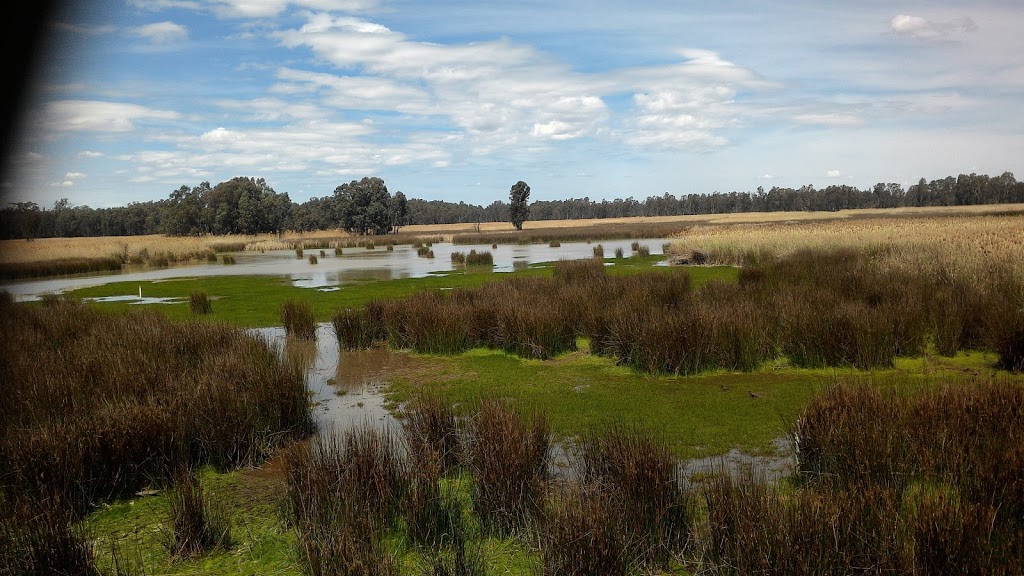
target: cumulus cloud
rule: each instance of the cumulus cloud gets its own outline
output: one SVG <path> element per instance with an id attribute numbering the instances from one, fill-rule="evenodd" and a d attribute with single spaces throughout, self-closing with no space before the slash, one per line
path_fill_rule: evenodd
<path id="1" fill-rule="evenodd" d="M 80 157 L 89 158 L 94 158 L 103 157 L 104 155 L 103 153 L 96 151 L 89 150 L 85 150 L 76 154 Z"/>
<path id="2" fill-rule="evenodd" d="M 826 171 L 826 177 L 831 178 L 838 178 L 842 176 L 842 175 L 841 171 L 834 169 Z"/>
<path id="3" fill-rule="evenodd" d="M 188 31 L 185 26 L 169 21 L 152 23 L 130 29 L 129 32 L 132 36 L 143 38 L 154 44 L 164 45 L 182 41 L 188 39 Z"/>
<path id="4" fill-rule="evenodd" d="M 180 114 L 173 111 L 155 109 L 136 104 L 100 101 L 74 100 L 63 100 L 48 103 L 43 110 L 41 121 L 42 127 L 58 132 L 67 131 L 126 132 L 135 129 L 134 122 L 142 121 L 170 120 L 179 118 Z"/>
<path id="5" fill-rule="evenodd" d="M 893 17 L 890 22 L 890 31 L 896 34 L 922 40 L 938 40 L 947 39 L 959 34 L 977 31 L 977 26 L 971 18 L 965 16 L 961 18 L 947 21 L 933 21 L 920 16 L 900 14 Z"/>
<path id="6" fill-rule="evenodd" d="M 343 72 L 336 75 L 285 68 L 278 71 L 279 83 L 272 88 L 276 94 L 319 93 L 325 105 L 348 109 L 383 110 L 415 115 L 445 117 L 470 141 L 474 152 L 485 154 L 501 148 L 613 134 L 606 96 L 633 93 L 634 107 L 617 127 L 619 137 L 638 146 L 706 149 L 728 143 L 718 130 L 736 123 L 735 95 L 739 89 L 759 90 L 773 86 L 750 71 L 706 50 L 680 50 L 677 63 L 582 74 L 534 49 L 505 39 L 454 45 L 446 45 L 417 41 L 379 24 L 359 18 L 321 13 L 309 14 L 303 26 L 274 34 L 284 47 L 305 48 Z"/>
<path id="7" fill-rule="evenodd" d="M 67 180 L 74 180 L 84 178 L 86 177 L 86 174 L 79 172 L 67 172 L 64 177 Z"/>

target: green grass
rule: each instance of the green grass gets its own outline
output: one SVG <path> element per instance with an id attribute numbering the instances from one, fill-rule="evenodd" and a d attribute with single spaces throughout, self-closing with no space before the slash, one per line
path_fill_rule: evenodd
<path id="1" fill-rule="evenodd" d="M 471 405 L 481 397 L 502 397 L 547 411 L 556 437 L 567 438 L 616 421 L 636 424 L 664 435 L 681 458 L 696 458 L 726 453 L 734 447 L 751 454 L 774 454 L 774 439 L 785 436 L 801 411 L 814 394 L 841 377 L 869 377 L 881 383 L 897 381 L 911 386 L 929 376 L 989 372 L 996 356 L 977 352 L 963 353 L 954 358 L 929 357 L 898 360 L 894 369 L 867 371 L 852 369 L 800 369 L 787 366 L 784 362 L 770 363 L 751 373 L 717 371 L 687 377 L 646 375 L 614 364 L 612 360 L 587 354 L 585 341 L 581 341 L 581 351 L 545 361 L 525 359 L 499 351 L 478 349 L 457 356 L 445 357 L 414 355 L 424 362 L 414 374 L 396 379 L 386 390 L 389 402 L 396 406 L 423 390 L 435 392 L 460 405 Z"/>
<path id="2" fill-rule="evenodd" d="M 202 290 L 214 301 L 212 314 L 204 315 L 200 320 L 228 322 L 243 327 L 281 326 L 281 308 L 285 300 L 291 299 L 311 303 L 318 321 L 328 321 L 339 308 L 358 307 L 375 298 L 398 298 L 422 290 L 474 287 L 511 276 L 551 276 L 554 263 L 543 263 L 510 274 L 476 270 L 445 272 L 424 277 L 387 280 L 373 280 L 343 285 L 339 291 L 327 292 L 293 286 L 289 278 L 273 276 L 222 276 L 185 278 L 148 282 L 118 282 L 70 291 L 68 295 L 79 298 L 138 295 L 140 286 L 145 297 L 173 297 L 186 299 L 184 303 L 138 305 L 125 302 L 91 303 L 98 309 L 111 312 L 121 312 L 142 307 L 155 309 L 173 320 L 195 319 L 186 301 L 193 291 Z M 669 267 L 654 266 L 663 256 L 653 256 L 648 258 L 623 260 L 621 264 L 608 267 L 609 273 L 628 274 L 643 270 L 668 271 Z M 736 279 L 737 269 L 730 267 L 696 267 L 689 270 L 695 286 L 713 278 Z"/>
<path id="3" fill-rule="evenodd" d="M 232 545 L 226 550 L 219 550 L 194 559 L 173 559 L 165 545 L 168 534 L 168 504 L 164 494 L 114 502 L 95 511 L 85 521 L 95 540 L 96 554 L 100 570 L 109 570 L 111 557 L 111 542 L 117 542 L 123 556 L 136 566 L 141 561 L 147 573 L 170 574 L 263 574 L 302 575 L 297 552 L 297 539 L 293 530 L 286 527 L 277 512 L 277 495 L 282 483 L 280 478 L 249 470 L 241 470 L 221 475 L 207 468 L 201 476 L 205 490 L 211 499 L 226 506 L 232 520 Z"/>

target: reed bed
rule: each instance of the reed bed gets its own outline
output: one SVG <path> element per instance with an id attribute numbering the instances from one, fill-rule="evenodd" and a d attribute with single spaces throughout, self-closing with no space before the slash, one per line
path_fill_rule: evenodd
<path id="1" fill-rule="evenodd" d="M 707 263 L 741 265 L 783 257 L 802 250 L 818 250 L 849 249 L 876 253 L 886 266 L 912 268 L 929 273 L 951 273 L 961 276 L 968 276 L 982 270 L 998 267 L 1008 267 L 1019 275 L 1024 267 L 1024 230 L 1021 214 L 1003 215 L 960 215 L 905 218 L 866 218 L 820 222 L 784 222 L 721 226 L 700 226 L 691 228 L 676 235 L 669 252 L 676 257 L 689 258 L 695 249 L 706 255 Z"/>
<path id="2" fill-rule="evenodd" d="M 0 280 L 9 280 L 34 277 L 40 277 L 87 273 L 95 273 L 121 270 L 124 264 L 119 258 L 111 257 L 99 257 L 89 258 L 81 257 L 79 258 L 63 258 L 45 261 L 5 263 L 0 266 Z"/>
<path id="3" fill-rule="evenodd" d="M 212 323 L 170 323 L 158 314 L 105 315 L 73 302 L 55 301 L 41 308 L 6 304 L 0 317 L 0 352 L 6 360 L 0 366 L 0 410 L 5 416 L 0 424 L 0 486 L 9 499 L 58 500 L 76 513 L 114 496 L 130 494 L 155 481 L 167 478 L 175 466 L 211 464 L 223 469 L 260 463 L 276 448 L 311 431 L 311 420 L 302 373 L 285 363 L 264 342 L 228 326 Z"/>
<path id="4" fill-rule="evenodd" d="M 393 346 L 424 353 L 455 354 L 476 347 L 489 347 L 532 358 L 549 358 L 575 349 L 577 336 L 589 338 L 591 352 L 615 358 L 618 363 L 651 373 L 691 374 L 714 369 L 749 371 L 781 357 L 798 367 L 850 366 L 864 370 L 892 366 L 897 357 L 915 357 L 932 348 L 944 356 L 973 348 L 998 352 L 1000 367 L 1018 371 L 1024 363 L 1024 282 L 999 267 L 986 276 L 922 273 L 916 269 L 890 266 L 875 253 L 850 249 L 797 251 L 782 259 L 752 262 L 740 271 L 738 284 L 718 281 L 693 290 L 686 269 L 624 276 L 606 274 L 599 259 L 586 263 L 557 263 L 553 278 L 513 278 L 472 289 L 420 293 L 404 299 L 380 303 L 377 313 L 349 323 L 368 334 L 340 334 L 342 347 L 360 347 L 385 339 Z"/>

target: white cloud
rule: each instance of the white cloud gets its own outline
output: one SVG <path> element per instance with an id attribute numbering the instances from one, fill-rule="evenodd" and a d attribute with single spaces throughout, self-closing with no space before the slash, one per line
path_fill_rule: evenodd
<path id="1" fill-rule="evenodd" d="M 65 179 L 70 180 L 74 180 L 84 178 L 88 175 L 80 172 L 67 172 L 64 177 Z"/>
<path id="2" fill-rule="evenodd" d="M 530 142 L 543 146 L 546 142 L 610 135 L 637 146 L 707 149 L 729 143 L 719 130 L 737 123 L 742 110 L 733 103 L 738 89 L 757 90 L 775 87 L 753 73 L 722 58 L 718 53 L 702 50 L 680 50 L 678 64 L 621 69 L 597 73 L 580 73 L 532 48 L 503 39 L 459 45 L 443 45 L 413 40 L 400 33 L 364 19 L 320 13 L 308 15 L 304 26 L 274 34 L 285 48 L 308 48 L 317 56 L 349 74 L 342 75 L 283 68 L 278 71 L 279 83 L 272 88 L 276 94 L 319 93 L 324 105 L 346 109 L 386 110 L 407 114 L 445 117 L 466 137 L 473 153 L 484 154 Z M 613 129 L 605 96 L 634 93 L 635 110 Z"/>
<path id="3" fill-rule="evenodd" d="M 188 31 L 185 26 L 169 21 L 165 21 L 145 25 L 130 29 L 129 32 L 131 35 L 143 38 L 154 44 L 164 45 L 182 41 L 188 39 Z"/>
<path id="4" fill-rule="evenodd" d="M 837 113 L 807 113 L 794 115 L 792 119 L 798 123 L 818 125 L 832 127 L 849 127 L 862 125 L 864 122 L 863 118 L 853 114 L 835 112 Z"/>
<path id="5" fill-rule="evenodd" d="M 890 31 L 896 34 L 923 40 L 936 40 L 947 39 L 957 34 L 976 32 L 977 26 L 971 18 L 967 17 L 941 22 L 933 21 L 920 16 L 900 14 L 890 20 Z"/>
<path id="6" fill-rule="evenodd" d="M 103 153 L 96 151 L 89 150 L 85 150 L 78 153 L 78 157 L 93 158 L 103 157 L 104 155 Z"/>
<path id="7" fill-rule="evenodd" d="M 80 100 L 62 100 L 48 103 L 42 113 L 41 124 L 46 128 L 53 131 L 85 131 L 108 132 L 125 132 L 133 130 L 135 121 L 171 120 L 181 117 L 177 112 L 149 108 L 138 104 Z"/>
<path id="8" fill-rule="evenodd" d="M 838 170 L 832 169 L 833 170 L 828 170 L 826 173 L 826 177 L 829 178 L 838 178 L 842 177 L 842 173 Z"/>

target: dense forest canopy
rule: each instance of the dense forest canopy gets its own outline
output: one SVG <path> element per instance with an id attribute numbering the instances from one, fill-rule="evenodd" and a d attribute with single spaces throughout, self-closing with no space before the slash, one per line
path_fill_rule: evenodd
<path id="1" fill-rule="evenodd" d="M 191 188 L 184 185 L 162 200 L 132 203 L 122 207 L 100 208 L 73 206 L 64 198 L 48 209 L 31 202 L 12 203 L 0 210 L 0 239 L 20 238 L 135 235 L 162 233 L 176 235 L 280 233 L 285 230 L 306 231 L 341 228 L 354 233 L 381 234 L 397 231 L 402 225 L 492 222 L 510 222 L 510 203 L 498 200 L 486 206 L 409 198 L 401 192 L 389 193 L 383 179 L 368 178 L 339 185 L 332 194 L 298 203 L 291 200 L 287 193 L 278 193 L 261 178 L 237 177 L 212 187 L 208 181 Z M 650 196 L 643 200 L 634 199 L 594 200 L 587 197 L 533 202 L 528 205 L 530 220 L 571 219 L 778 211 L 836 211 L 844 209 L 1024 203 L 1024 184 L 1008 172 L 995 177 L 973 174 L 928 181 L 924 179 L 906 189 L 895 183 L 880 183 L 868 190 L 840 184 L 818 189 L 809 185 L 798 188 L 775 187 L 748 192 Z"/>

